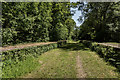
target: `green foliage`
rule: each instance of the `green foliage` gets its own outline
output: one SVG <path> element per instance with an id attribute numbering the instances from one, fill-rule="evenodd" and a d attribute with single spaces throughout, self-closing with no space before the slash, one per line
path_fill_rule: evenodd
<path id="1" fill-rule="evenodd" d="M 84 20 L 83 24 L 80 27 L 80 39 L 99 41 L 99 42 L 102 41 L 100 42 L 105 41 L 111 41 L 120 42 L 120 36 L 119 38 L 120 33 L 119 28 L 120 24 L 119 26 L 120 18 L 119 20 L 120 14 L 119 16 L 120 12 L 120 9 L 117 8 L 120 7 L 120 2 L 112 2 L 108 3 L 107 1 L 107 3 L 99 2 L 100 3 L 89 2 L 89 3 L 82 5 L 84 6 L 79 6 L 81 9 L 83 15 L 81 16 L 84 16 Z M 83 17 L 78 18 L 81 19 L 83 18 Z"/>
<path id="2" fill-rule="evenodd" d="M 50 44 L 46 45 L 42 45 L 33 47 L 23 48 L 25 49 L 19 49 L 8 51 L 2 52 L 2 60 L 3 64 L 2 69 L 2 77 L 5 78 L 14 78 L 22 75 L 26 73 L 28 73 L 32 71 L 34 69 L 39 65 L 38 61 L 35 61 L 37 57 L 43 53 L 55 48 L 59 47 L 67 43 L 65 42 L 67 41 L 60 41 L 57 43 Z"/>
<path id="3" fill-rule="evenodd" d="M 50 40 L 55 41 L 60 40 L 64 40 L 68 38 L 68 31 L 69 31 L 67 27 L 69 26 L 65 24 L 65 21 L 69 18 L 71 18 L 70 7 L 70 3 L 65 2 L 67 3 L 57 3 L 53 2 L 52 5 L 53 5 L 52 8 L 52 19 L 53 19 L 52 23 L 52 27 L 50 29 L 50 35 L 49 33 L 50 37 Z"/>
<path id="4" fill-rule="evenodd" d="M 68 31 L 66 27 L 67 26 L 65 26 L 61 23 L 57 23 L 56 28 L 56 39 L 59 40 L 66 40 L 68 35 Z"/>
<path id="5" fill-rule="evenodd" d="M 15 2 L 10 3 L 4 2 L 2 6 L 3 7 L 3 11 L 2 24 L 3 28 L 9 29 L 10 28 L 14 29 L 14 32 L 18 31 L 17 32 L 17 36 L 15 39 L 14 36 L 10 35 L 14 40 L 14 43 L 13 41 L 9 42 L 10 41 L 6 34 L 4 34 L 4 33 L 8 33 L 7 32 L 6 30 L 3 30 L 3 34 L 4 35 L 3 38 L 3 45 L 5 44 L 9 44 L 13 43 L 12 44 L 24 42 L 36 42 L 49 41 L 49 33 L 48 29 L 51 25 L 50 22 L 52 21 L 51 12 L 51 7 L 52 9 L 51 3 L 41 3 L 43 2 L 39 3 L 35 2 L 35 3 L 30 2 L 24 3 L 26 2 L 14 3 Z M 8 39 L 5 41 L 4 41 L 5 39 L 4 38 Z M 9 34 L 13 34 L 11 33 L 13 32 L 9 33 Z M 19 40 L 16 40 L 17 39 Z"/>
<path id="6" fill-rule="evenodd" d="M 68 38 L 68 30 L 70 34 L 73 31 L 68 29 L 69 26 L 65 23 L 68 18 L 72 21 L 73 22 L 75 22 L 71 19 L 70 19 L 71 15 L 70 10 L 70 3 L 62 3 L 46 2 L 23 2 L 17 3 L 13 2 L 9 3 L 7 2 L 3 2 L 2 7 L 3 8 L 2 15 L 2 22 L 3 32 L 2 30 L 3 36 L 3 46 L 7 44 L 8 45 L 20 43 L 29 42 L 42 42 L 53 41 L 64 40 Z M 8 32 L 9 29 L 9 34 L 7 34 Z M 72 30 L 74 27 L 73 25 Z M 12 32 L 11 30 L 12 27 Z M 9 37 L 7 36 L 10 35 Z"/>
<path id="7" fill-rule="evenodd" d="M 67 24 L 68 34 L 68 40 L 71 40 L 72 35 L 73 37 L 73 32 L 76 25 L 75 21 L 72 19 L 67 19 L 65 22 L 66 26 Z"/>
<path id="8" fill-rule="evenodd" d="M 3 65 L 4 63 L 2 70 L 2 74 L 3 72 L 2 77 L 5 78 L 15 78 L 19 76 L 23 75 L 30 72 L 36 68 L 36 67 L 40 65 L 38 61 L 33 58 L 35 57 L 29 56 L 25 58 L 27 59 L 26 60 L 17 62 L 18 63 L 4 62 Z M 6 66 L 5 64 L 6 63 Z"/>
<path id="9" fill-rule="evenodd" d="M 58 46 L 59 47 L 60 47 L 67 43 L 67 41 L 65 40 L 61 40 L 57 42 Z"/>
<path id="10" fill-rule="evenodd" d="M 7 45 L 15 43 L 15 39 L 17 36 L 17 31 L 15 31 L 15 29 L 8 28 L 6 29 L 3 28 L 1 31 L 2 31 L 2 45 Z"/>

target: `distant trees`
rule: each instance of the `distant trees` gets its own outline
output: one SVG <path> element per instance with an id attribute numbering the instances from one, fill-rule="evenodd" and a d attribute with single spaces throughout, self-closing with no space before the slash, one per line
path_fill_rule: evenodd
<path id="1" fill-rule="evenodd" d="M 2 5 L 3 10 L 2 11 L 2 35 L 3 45 L 8 44 L 14 44 L 24 42 L 42 42 L 51 41 L 77 39 L 75 40 L 81 39 L 85 39 L 97 41 L 113 41 L 120 42 L 120 8 L 120 2 L 116 2 L 104 3 L 103 2 L 95 3 L 89 2 L 91 3 L 72 3 L 68 2 L 64 3 L 60 2 L 21 2 L 17 3 L 13 2 L 3 2 Z M 73 14 L 72 13 L 70 10 L 70 7 L 76 7 L 79 6 L 79 8 L 78 9 L 82 11 L 82 17 L 79 18 L 80 22 L 83 18 L 84 19 L 84 23 L 79 27 L 76 27 L 76 25 L 75 21 L 71 18 Z"/>
<path id="2" fill-rule="evenodd" d="M 72 19 L 70 18 L 66 20 L 65 23 L 67 25 L 68 33 L 68 40 L 71 40 L 71 36 L 72 37 L 74 33 L 73 33 L 76 25 L 75 21 Z"/>
<path id="3" fill-rule="evenodd" d="M 70 3 L 69 2 L 67 3 L 43 2 L 22 2 L 16 3 L 18 2 L 13 2 L 7 3 L 9 2 L 3 2 L 2 7 L 3 8 L 2 15 L 2 24 L 3 30 L 2 28 L 3 34 L 2 33 L 3 39 L 3 45 L 8 44 L 14 44 L 24 42 L 35 42 L 48 41 L 52 41 L 63 40 L 68 39 L 68 30 L 70 34 L 70 32 L 68 28 L 68 25 L 65 24 L 66 20 L 71 19 L 70 7 Z"/>
<path id="4" fill-rule="evenodd" d="M 49 40 L 49 36 L 48 29 L 51 25 L 50 22 L 52 22 L 51 11 L 51 6 L 49 6 L 53 4 L 49 3 L 34 3 L 30 2 L 24 3 L 26 2 L 17 3 L 13 3 L 15 2 L 10 3 L 5 2 L 2 6 L 3 6 L 3 23 L 2 27 L 7 29 L 8 28 L 14 28 L 17 32 L 17 37 L 16 39 L 21 42 L 21 41 L 25 42 L 23 41 L 47 41 Z"/>
<path id="5" fill-rule="evenodd" d="M 85 39 L 97 41 L 113 41 L 120 42 L 120 35 L 119 37 L 120 33 L 120 2 L 111 2 L 107 3 L 109 2 L 102 3 L 104 2 L 95 3 L 91 2 L 86 4 L 85 4 L 81 7 L 80 5 L 80 9 L 82 9 L 82 12 L 85 20 L 83 24 L 80 27 L 80 39 Z"/>
<path id="6" fill-rule="evenodd" d="M 57 3 L 53 2 L 52 5 L 52 18 L 53 20 L 51 24 L 52 24 L 52 26 L 50 30 L 50 37 L 52 41 L 63 40 L 63 39 L 67 39 L 68 32 L 67 28 L 67 24 L 66 26 L 65 22 L 70 16 L 71 18 L 70 7 L 70 3 Z M 66 35 L 63 35 L 64 34 Z"/>

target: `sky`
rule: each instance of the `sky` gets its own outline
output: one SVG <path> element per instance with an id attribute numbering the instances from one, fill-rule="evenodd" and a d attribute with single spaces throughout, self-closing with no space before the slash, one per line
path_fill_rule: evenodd
<path id="1" fill-rule="evenodd" d="M 75 21 L 77 26 L 80 26 L 82 24 L 77 20 L 81 14 L 81 11 L 78 11 L 78 8 L 75 9 L 71 8 L 71 10 L 76 10 L 75 14 L 72 16 L 72 20 L 73 18 L 74 20 Z"/>
<path id="2" fill-rule="evenodd" d="M 71 8 L 71 10 L 76 10 L 75 14 L 72 16 L 72 20 L 73 18 L 74 20 L 75 21 L 77 26 L 80 26 L 82 24 L 76 19 L 80 18 L 78 17 L 81 16 L 81 11 L 78 11 L 78 7 L 76 8 Z M 70 0 L 70 2 L 76 2 L 80 0 L 78 0 Z"/>

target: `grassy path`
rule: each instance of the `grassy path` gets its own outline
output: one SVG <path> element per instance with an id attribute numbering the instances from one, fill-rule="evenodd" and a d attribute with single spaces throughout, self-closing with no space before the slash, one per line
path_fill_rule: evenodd
<path id="1" fill-rule="evenodd" d="M 40 67 L 35 71 L 34 71 L 31 73 L 24 76 L 26 78 L 37 78 L 35 77 L 39 78 L 43 77 L 41 78 L 52 78 L 50 77 L 59 78 L 63 77 L 70 78 L 75 78 L 76 76 L 76 67 L 75 69 L 76 63 L 76 59 L 75 61 L 76 55 L 74 55 L 74 52 L 67 53 L 69 52 L 64 50 L 59 49 L 55 49 L 53 50 L 52 50 L 44 54 L 39 57 L 39 62 L 42 62 L 43 65 Z"/>
<path id="2" fill-rule="evenodd" d="M 113 67 L 109 65 L 101 58 L 95 52 L 91 52 L 88 48 L 86 48 L 81 44 L 73 43 L 69 43 L 71 44 L 66 45 L 61 48 L 56 49 L 49 51 L 45 53 L 40 56 L 39 57 L 37 61 L 42 65 L 40 66 L 34 70 L 34 71 L 23 76 L 20 77 L 24 78 L 85 78 L 83 77 L 88 78 L 118 78 L 119 75 L 117 71 L 116 73 L 116 68 Z"/>
<path id="3" fill-rule="evenodd" d="M 77 72 L 76 77 L 79 78 L 85 78 L 86 76 L 86 75 L 83 68 L 80 56 L 79 57 L 79 53 L 76 60 L 77 64 L 76 62 L 77 70 Z"/>

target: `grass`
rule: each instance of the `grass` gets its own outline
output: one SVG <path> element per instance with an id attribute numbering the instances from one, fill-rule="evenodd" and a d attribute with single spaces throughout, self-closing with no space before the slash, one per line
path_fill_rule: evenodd
<path id="1" fill-rule="evenodd" d="M 2 68 L 2 73 L 3 71 L 2 78 L 15 78 L 19 76 L 24 75 L 27 73 L 31 72 L 32 71 L 36 68 L 40 66 L 42 64 L 38 64 L 38 59 L 31 57 L 33 56 L 29 56 L 28 55 L 27 60 L 21 61 L 14 65 L 15 64 L 11 64 L 10 66 L 8 65 L 4 68 Z M 3 74 L 6 73 L 8 74 Z M 7 63 L 9 64 L 9 62 Z M 4 69 L 5 69 L 5 70 L 4 71 Z"/>
<path id="2" fill-rule="evenodd" d="M 82 51 L 83 50 L 79 51 L 79 56 L 80 54 L 83 65 L 84 70 L 87 74 L 87 77 L 90 78 L 118 78 L 118 73 L 114 71 L 116 71 L 116 68 L 109 65 L 109 63 L 107 63 L 94 52 L 88 51 L 90 50 Z"/>
<path id="3" fill-rule="evenodd" d="M 76 76 L 76 67 L 75 69 L 76 65 L 76 59 L 75 61 L 76 55 L 74 55 L 74 52 L 70 52 L 60 49 L 55 49 L 50 51 L 49 51 L 46 53 L 40 56 L 39 57 L 39 62 L 43 63 L 42 64 L 42 66 L 41 66 L 36 70 L 31 73 L 28 74 L 22 77 L 29 78 L 75 78 Z"/>
<path id="4" fill-rule="evenodd" d="M 70 43 L 60 48 L 49 51 L 45 53 L 38 57 L 38 61 L 41 66 L 40 66 L 30 73 L 27 74 L 23 76 L 20 77 L 23 78 L 76 78 L 77 76 L 76 77 L 77 72 L 76 63 L 77 63 L 76 61 L 76 57 L 79 55 L 82 62 L 83 70 L 87 75 L 86 78 L 118 78 L 120 73 L 116 72 L 116 68 L 111 66 L 107 63 L 101 58 L 99 56 L 97 53 L 91 51 L 87 48 L 83 46 L 83 44 L 74 43 Z"/>
<path id="5" fill-rule="evenodd" d="M 89 49 L 83 46 L 83 44 L 72 43 L 68 45 L 67 45 L 64 47 L 62 48 L 65 49 L 69 50 L 74 51 L 72 50 L 76 51 L 77 54 L 78 52 L 81 59 L 84 70 L 87 75 L 86 78 L 118 78 L 120 75 L 117 71 L 118 70 L 114 67 L 110 65 L 108 64 L 110 63 L 105 62 L 103 58 L 100 58 L 98 54 L 95 52 L 90 51 Z"/>

